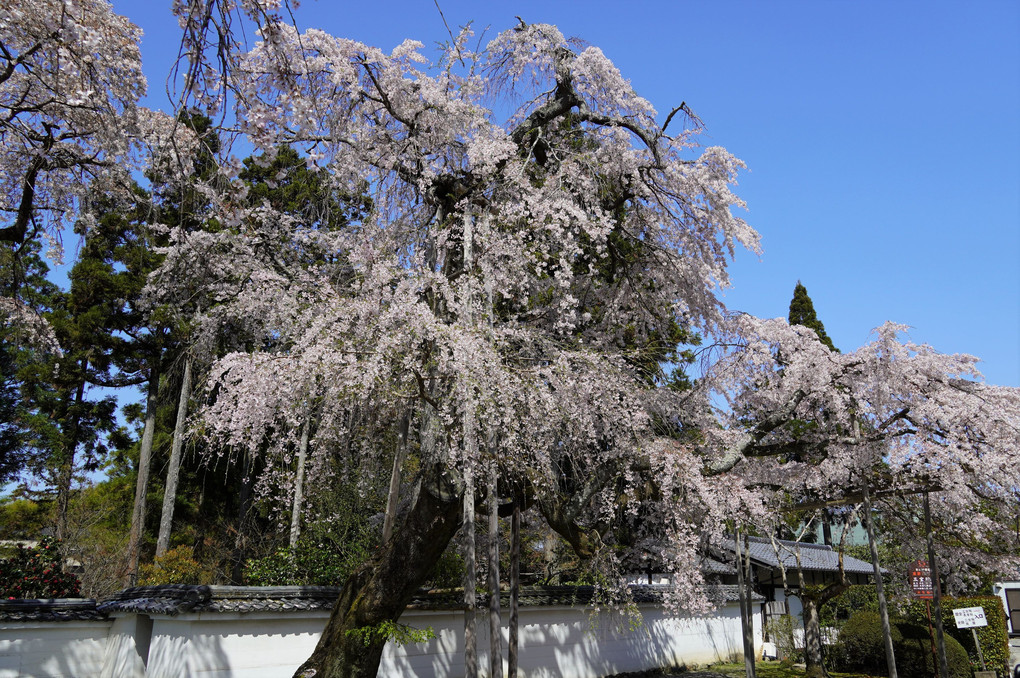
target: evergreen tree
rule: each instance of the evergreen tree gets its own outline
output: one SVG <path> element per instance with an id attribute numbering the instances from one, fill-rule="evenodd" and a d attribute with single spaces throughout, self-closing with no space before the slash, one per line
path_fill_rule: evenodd
<path id="1" fill-rule="evenodd" d="M 32 472 L 38 465 L 42 452 L 39 447 L 40 437 L 33 435 L 34 417 L 32 408 L 24 393 L 24 385 L 19 372 L 26 364 L 43 359 L 47 349 L 25 339 L 21 320 L 0 309 L 0 482 L 8 482 L 24 472 Z M 58 288 L 47 280 L 48 267 L 39 254 L 40 245 L 33 240 L 19 247 L 7 245 L 0 247 L 0 297 L 12 300 L 31 313 L 39 316 L 39 323 L 43 322 L 41 314 L 50 310 L 59 292 Z"/>
<path id="2" fill-rule="evenodd" d="M 832 351 L 839 353 L 839 349 L 835 347 L 830 337 L 826 334 L 823 323 L 818 319 L 811 299 L 808 295 L 806 288 L 798 281 L 790 304 L 788 320 L 790 325 L 800 325 L 815 331 L 820 341 Z"/>

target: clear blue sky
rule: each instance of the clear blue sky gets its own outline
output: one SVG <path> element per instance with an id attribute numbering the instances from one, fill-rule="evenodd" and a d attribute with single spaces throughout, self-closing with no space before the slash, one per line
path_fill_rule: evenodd
<path id="1" fill-rule="evenodd" d="M 786 316 L 795 282 L 803 281 L 834 344 L 847 352 L 867 341 L 870 330 L 888 319 L 912 326 L 910 337 L 943 351 L 976 354 L 989 382 L 1020 387 L 1020 3 L 1013 0 L 968 2 L 902 1 L 639 2 L 563 1 L 496 3 L 439 1 L 451 28 L 472 21 L 477 32 L 488 26 L 493 34 L 516 24 L 515 14 L 530 23 L 545 22 L 601 48 L 633 83 L 637 91 L 664 113 L 684 100 L 707 124 L 702 143 L 725 146 L 750 166 L 737 191 L 748 203 L 747 220 L 763 235 L 764 256 L 741 253 L 732 269 L 734 287 L 725 294 L 727 307 L 765 317 Z M 433 0 L 358 3 L 304 0 L 296 16 L 300 28 L 317 28 L 388 49 L 409 37 L 430 47 L 448 36 Z M 167 109 L 163 84 L 180 36 L 167 0 L 113 0 L 114 7 L 144 29 L 143 60 L 150 85 L 149 105 Z"/>

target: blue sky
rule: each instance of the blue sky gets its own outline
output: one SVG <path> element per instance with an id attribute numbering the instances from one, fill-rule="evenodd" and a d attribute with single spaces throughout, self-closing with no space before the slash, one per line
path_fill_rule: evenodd
<path id="1" fill-rule="evenodd" d="M 439 0 L 451 28 L 472 21 L 477 32 L 489 26 L 492 35 L 516 24 L 516 14 L 529 23 L 546 22 L 603 49 L 640 93 L 664 113 L 684 100 L 705 122 L 704 145 L 722 145 L 749 164 L 737 190 L 750 208 L 745 217 L 762 235 L 764 256 L 741 253 L 732 268 L 733 286 L 725 295 L 727 307 L 765 317 L 785 316 L 795 283 L 803 281 L 834 344 L 846 352 L 868 341 L 870 330 L 888 319 L 912 326 L 910 338 L 944 351 L 977 354 L 989 382 L 1020 387 L 1020 4 L 1014 1 L 948 2 L 801 1 L 547 2 L 483 3 Z M 419 39 L 429 48 L 448 35 L 433 0 L 357 3 L 304 0 L 296 15 L 299 28 L 319 28 L 389 50 L 405 38 Z M 144 29 L 143 60 L 150 85 L 149 106 L 169 109 L 163 85 L 180 36 L 167 0 L 113 1 L 114 7 Z"/>

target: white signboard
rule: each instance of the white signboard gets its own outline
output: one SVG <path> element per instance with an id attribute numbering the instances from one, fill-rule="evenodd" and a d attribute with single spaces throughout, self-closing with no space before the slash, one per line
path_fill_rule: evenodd
<path id="1" fill-rule="evenodd" d="M 971 628 L 988 626 L 983 607 L 970 607 L 968 608 L 953 609 L 957 628 Z"/>

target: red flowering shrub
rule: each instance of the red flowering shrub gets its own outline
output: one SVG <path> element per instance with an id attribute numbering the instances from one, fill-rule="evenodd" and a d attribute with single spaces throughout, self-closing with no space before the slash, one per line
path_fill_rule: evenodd
<path id="1" fill-rule="evenodd" d="M 19 545 L 15 554 L 11 557 L 0 561 L 0 599 L 21 599 L 72 598 L 81 596 L 80 584 L 76 576 L 62 570 L 61 557 L 57 543 L 50 539 L 45 539 L 33 548 L 25 548 Z"/>

